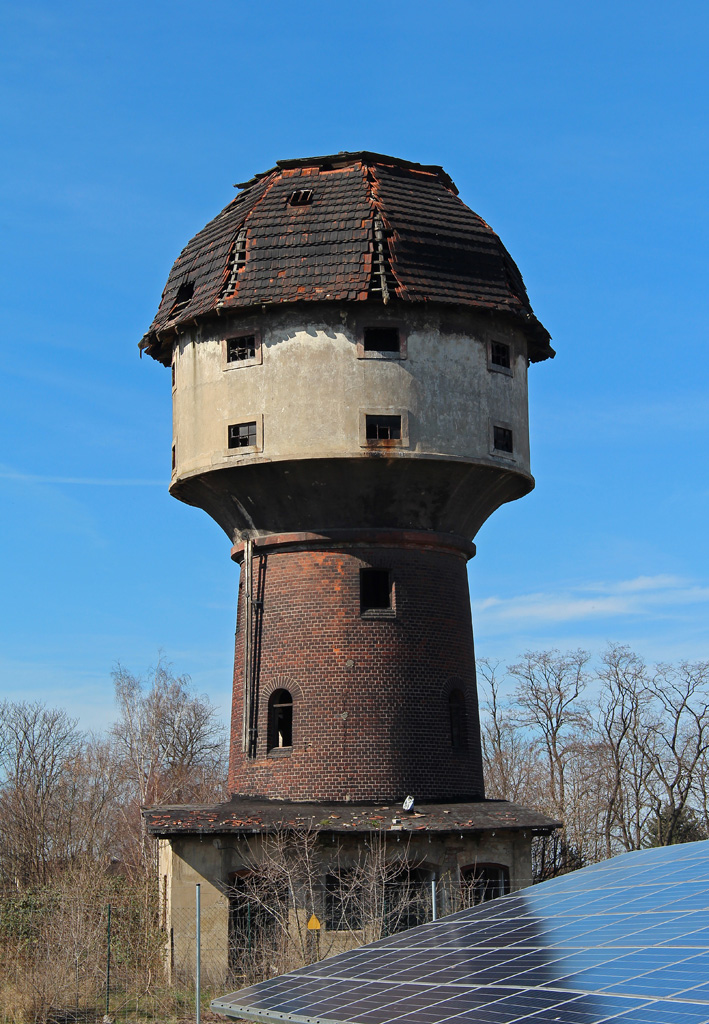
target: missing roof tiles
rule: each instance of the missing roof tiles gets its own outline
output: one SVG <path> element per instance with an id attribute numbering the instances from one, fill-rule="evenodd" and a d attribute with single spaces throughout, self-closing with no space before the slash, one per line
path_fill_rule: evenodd
<path id="1" fill-rule="evenodd" d="M 172 309 L 170 310 L 169 319 L 175 318 L 186 308 L 193 296 L 194 292 L 194 282 L 189 280 L 184 282 L 179 286 Z"/>
<path id="2" fill-rule="evenodd" d="M 228 261 L 228 273 L 226 283 L 220 295 L 220 302 L 227 298 L 235 292 L 239 273 L 244 267 L 246 260 L 246 244 L 247 230 L 245 226 L 242 226 L 235 239 L 230 251 Z"/>
<path id="3" fill-rule="evenodd" d="M 297 189 L 291 193 L 288 199 L 288 205 L 293 206 L 302 206 L 311 204 L 313 199 L 313 189 Z"/>
<path id="4" fill-rule="evenodd" d="M 388 304 L 391 294 L 395 288 L 395 282 L 391 269 L 388 244 L 386 240 L 383 222 L 380 216 L 375 216 L 373 226 L 373 247 L 372 270 L 370 289 L 370 295 L 381 297 L 384 304 Z"/>

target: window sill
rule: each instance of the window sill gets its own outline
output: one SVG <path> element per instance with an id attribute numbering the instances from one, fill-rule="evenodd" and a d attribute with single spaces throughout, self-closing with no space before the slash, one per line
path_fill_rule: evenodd
<path id="1" fill-rule="evenodd" d="M 488 363 L 488 370 L 492 373 L 497 373 L 502 374 L 513 379 L 514 375 L 514 369 L 506 367 L 496 364 L 492 363 Z"/>
<path id="2" fill-rule="evenodd" d="M 278 748 L 274 747 L 267 751 L 267 756 L 271 758 L 277 758 L 290 757 L 293 749 L 292 746 Z"/>

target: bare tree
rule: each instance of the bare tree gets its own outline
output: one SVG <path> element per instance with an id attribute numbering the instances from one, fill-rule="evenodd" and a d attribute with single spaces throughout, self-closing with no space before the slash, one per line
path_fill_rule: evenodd
<path id="1" fill-rule="evenodd" d="M 563 821 L 563 829 L 535 845 L 536 875 L 542 877 L 649 844 L 668 844 L 709 832 L 709 662 L 660 665 L 651 673 L 639 656 L 623 645 L 609 645 L 595 674 L 588 671 L 589 656 L 583 651 L 527 653 L 521 662 L 507 670 L 517 680 L 512 699 L 502 700 L 498 667 L 482 661 L 479 672 L 488 692 L 482 722 L 483 754 L 488 790 L 495 795 L 529 804 Z"/>
<path id="2" fill-rule="evenodd" d="M 660 727 L 656 735 L 656 742 L 649 756 L 652 772 L 652 804 L 656 822 L 663 823 L 663 833 L 655 836 L 658 845 L 671 845 L 687 811 L 691 808 L 691 800 L 706 772 L 707 753 L 709 749 L 709 662 L 690 663 L 682 662 L 679 666 L 659 665 L 648 685 L 648 690 L 658 710 Z"/>
<path id="3" fill-rule="evenodd" d="M 651 807 L 649 792 L 652 763 L 661 721 L 653 705 L 646 666 L 641 658 L 624 645 L 609 645 L 603 655 L 598 676 L 600 687 L 597 727 L 606 755 L 605 761 L 608 779 L 606 804 L 603 815 L 604 857 L 610 857 L 619 849 L 628 851 L 641 848 Z"/>
<path id="4" fill-rule="evenodd" d="M 585 669 L 591 655 L 581 650 L 564 654 L 557 651 L 525 653 L 521 662 L 509 668 L 510 674 L 517 679 L 515 694 L 519 723 L 535 732 L 541 738 L 548 771 L 548 783 L 551 806 L 555 814 L 562 815 L 566 809 L 567 771 L 570 751 L 578 745 L 579 735 L 589 724 L 588 706 L 580 699 L 589 678 Z"/>
<path id="5" fill-rule="evenodd" d="M 148 844 L 140 807 L 159 804 L 215 801 L 225 796 L 226 759 L 224 734 L 215 709 L 205 695 L 198 695 L 193 692 L 189 675 L 175 676 L 168 664 L 160 660 L 147 678 L 132 674 L 119 664 L 113 674 L 119 717 L 112 730 L 114 740 L 117 775 L 123 787 L 121 806 L 131 841 L 134 861 L 144 867 L 150 862 L 151 848 Z"/>
<path id="6" fill-rule="evenodd" d="M 18 888 L 46 883 L 54 873 L 83 858 L 102 861 L 107 851 L 113 795 L 107 743 L 85 737 L 63 710 L 47 708 L 39 703 L 19 703 L 3 702 L 0 706 L 0 869 L 2 881 Z"/>
<path id="7" fill-rule="evenodd" d="M 500 678 L 499 664 L 483 658 L 477 665 L 477 674 L 483 692 L 481 724 L 481 737 L 486 789 L 488 796 L 523 804 L 540 802 L 540 794 L 546 791 L 545 768 L 540 763 L 538 741 L 526 730 L 520 726 L 511 703 L 502 696 L 503 682 Z"/>
<path id="8" fill-rule="evenodd" d="M 317 827 L 282 829 L 252 842 L 244 858 L 245 868 L 236 873 L 227 892 L 231 906 L 230 965 L 232 972 L 249 981 L 307 964 L 426 920 L 430 913 L 430 877 L 411 856 L 407 842 L 388 847 L 385 833 L 372 832 L 364 846 L 342 848 L 324 840 Z M 307 925 L 314 914 L 320 927 L 311 930 Z"/>

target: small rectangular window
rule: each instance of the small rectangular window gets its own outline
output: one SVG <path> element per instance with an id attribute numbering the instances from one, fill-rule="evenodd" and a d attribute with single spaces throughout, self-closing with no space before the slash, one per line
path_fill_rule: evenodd
<path id="1" fill-rule="evenodd" d="M 366 441 L 401 441 L 401 415 L 382 415 L 368 414 L 366 417 Z"/>
<path id="2" fill-rule="evenodd" d="M 176 445 L 172 444 L 172 469 L 173 473 L 175 472 L 176 468 Z"/>
<path id="3" fill-rule="evenodd" d="M 232 449 L 257 446 L 257 425 L 255 420 L 249 422 L 229 425 L 228 432 L 228 447 Z"/>
<path id="4" fill-rule="evenodd" d="M 254 359 L 256 354 L 256 339 L 254 334 L 230 338 L 226 338 L 226 355 L 228 363 L 238 362 L 250 359 Z"/>
<path id="5" fill-rule="evenodd" d="M 365 327 L 363 334 L 363 347 L 365 352 L 375 352 L 400 353 L 400 333 L 398 328 L 394 327 Z"/>
<path id="6" fill-rule="evenodd" d="M 363 568 L 360 571 L 360 608 L 361 612 L 373 610 L 384 610 L 392 608 L 392 589 L 389 569 Z"/>
<path id="7" fill-rule="evenodd" d="M 501 426 L 493 425 L 493 446 L 495 450 L 511 454 L 513 453 L 513 434 L 511 429 Z"/>
<path id="8" fill-rule="evenodd" d="M 288 205 L 293 206 L 300 206 L 312 204 L 313 194 L 313 189 L 299 189 L 293 191 L 290 195 L 288 201 Z"/>
<path id="9" fill-rule="evenodd" d="M 493 366 L 505 369 L 511 369 L 511 359 L 510 346 L 505 343 L 497 341 L 491 341 L 490 346 L 490 361 Z"/>
<path id="10" fill-rule="evenodd" d="M 175 357 L 173 356 L 171 367 L 172 389 L 174 390 L 176 386 L 176 372 Z"/>

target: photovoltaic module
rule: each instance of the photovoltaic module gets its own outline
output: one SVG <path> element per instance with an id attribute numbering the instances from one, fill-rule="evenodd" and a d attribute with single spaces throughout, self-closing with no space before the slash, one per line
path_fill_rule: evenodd
<path id="1" fill-rule="evenodd" d="M 709 845 L 708 841 L 629 853 L 358 948 L 214 1000 L 211 1005 L 216 1012 L 237 1018 L 357 1024 L 511 1024 L 518 1021 L 539 1024 L 598 1024 L 609 1021 L 631 1024 L 709 1024 Z"/>

